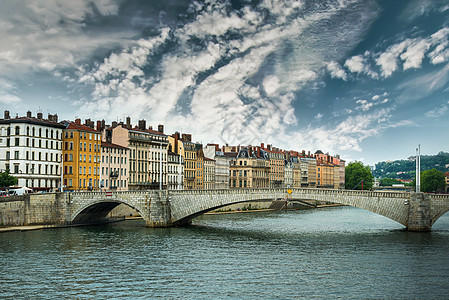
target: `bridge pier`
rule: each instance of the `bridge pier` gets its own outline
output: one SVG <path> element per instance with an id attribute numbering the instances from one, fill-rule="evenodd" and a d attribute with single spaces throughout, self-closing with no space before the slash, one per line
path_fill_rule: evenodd
<path id="1" fill-rule="evenodd" d="M 431 230 L 431 202 L 429 194 L 421 193 L 416 193 L 412 192 L 410 197 L 409 210 L 409 215 L 407 229 L 408 231 L 425 232 Z"/>
<path id="2" fill-rule="evenodd" d="M 171 219 L 171 206 L 170 199 L 168 195 L 168 191 L 160 191 L 157 193 L 157 197 L 151 199 L 150 202 L 149 213 L 149 217 L 146 221 L 146 227 L 159 228 L 164 227 L 168 227 L 173 226 Z"/>

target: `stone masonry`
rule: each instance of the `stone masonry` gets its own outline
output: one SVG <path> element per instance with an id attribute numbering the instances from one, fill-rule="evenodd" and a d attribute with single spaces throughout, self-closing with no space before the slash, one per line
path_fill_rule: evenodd
<path id="1" fill-rule="evenodd" d="M 138 211 L 145 221 L 147 227 L 164 227 L 181 225 L 190 223 L 192 219 L 206 212 L 234 204 L 287 199 L 288 201 L 303 200 L 337 203 L 348 205 L 371 211 L 387 217 L 404 225 L 411 231 L 428 231 L 438 218 L 449 210 L 449 196 L 418 193 L 375 191 L 357 191 L 314 189 L 292 189 L 292 193 L 288 194 L 285 189 L 249 189 L 215 190 L 156 191 L 152 190 L 117 192 L 79 192 L 34 194 L 22 196 L 17 196 L 0 199 L 0 225 L 6 226 L 40 224 L 51 224 L 60 226 L 104 222 L 109 212 L 121 203 L 125 204 Z"/>

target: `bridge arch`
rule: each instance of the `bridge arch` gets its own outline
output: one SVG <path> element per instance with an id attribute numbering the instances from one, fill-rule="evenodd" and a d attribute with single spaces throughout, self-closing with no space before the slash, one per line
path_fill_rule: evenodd
<path id="1" fill-rule="evenodd" d="M 284 189 L 261 189 L 245 190 L 240 190 L 193 191 L 186 192 L 182 191 L 173 192 L 171 196 L 171 215 L 173 224 L 177 225 L 185 223 L 198 216 L 206 212 L 233 204 L 257 201 L 268 201 L 278 199 L 288 199 L 288 201 L 299 201 L 304 200 L 337 203 L 356 207 L 376 213 L 391 219 L 405 226 L 408 226 L 408 209 L 407 202 L 410 197 L 410 193 L 400 192 L 383 192 L 357 191 L 314 189 L 292 189 L 292 193 L 289 196 Z"/>
<path id="2" fill-rule="evenodd" d="M 120 204 L 124 204 L 129 207 L 138 211 L 140 215 L 144 217 L 144 214 L 140 211 L 138 207 L 134 207 L 132 204 L 122 201 L 114 199 L 104 199 L 100 200 L 96 200 L 82 206 L 75 211 L 72 215 L 70 220 L 72 224 L 80 224 L 99 223 L 104 222 L 107 220 L 106 218 L 109 213 Z"/>

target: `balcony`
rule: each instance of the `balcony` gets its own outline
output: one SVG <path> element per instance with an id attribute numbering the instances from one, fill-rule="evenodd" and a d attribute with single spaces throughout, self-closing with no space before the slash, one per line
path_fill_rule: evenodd
<path id="1" fill-rule="evenodd" d="M 111 171 L 110 174 L 110 176 L 108 177 L 113 178 L 118 178 L 119 174 L 119 171 Z"/>

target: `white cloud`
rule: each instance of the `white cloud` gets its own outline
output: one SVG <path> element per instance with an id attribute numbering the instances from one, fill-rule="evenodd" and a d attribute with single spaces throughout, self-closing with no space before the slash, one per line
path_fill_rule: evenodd
<path id="1" fill-rule="evenodd" d="M 426 40 L 420 40 L 413 43 L 409 46 L 408 47 L 406 51 L 400 55 L 400 58 L 404 61 L 403 65 L 403 69 L 406 70 L 412 68 L 420 68 L 421 66 L 422 61 L 425 55 L 425 54 L 430 47 L 431 44 Z"/>
<path id="2" fill-rule="evenodd" d="M 347 80 L 347 75 L 346 73 L 337 62 L 333 61 L 328 63 L 327 64 L 326 66 L 329 73 L 330 73 L 332 78 L 337 78 L 341 79 L 345 81 Z"/>
<path id="3" fill-rule="evenodd" d="M 425 114 L 425 116 L 430 117 L 428 118 L 438 119 L 444 116 L 448 110 L 448 105 L 444 104 L 432 110 L 427 111 Z"/>
<path id="4" fill-rule="evenodd" d="M 357 55 L 350 58 L 345 61 L 345 67 L 347 67 L 350 72 L 369 75 L 373 78 L 377 78 L 378 76 L 375 72 L 371 70 L 370 63 L 369 65 L 368 58 L 369 52 L 362 55 Z"/>
<path id="5" fill-rule="evenodd" d="M 6 80 L 0 79 L 0 102 L 4 104 L 12 104 L 20 102 L 21 100 L 16 94 L 16 89 L 15 85 L 11 82 Z"/>
<path id="6" fill-rule="evenodd" d="M 117 14 L 119 5 L 116 1 L 106 0 L 92 2 L 88 0 L 68 1 L 48 0 L 50 1 L 7 1 L 2 3 L 2 9 L 0 13 L 0 37 L 2 41 L 0 45 L 0 76 L 12 76 L 37 71 L 52 71 L 58 68 L 76 67 L 78 62 L 84 60 L 97 48 L 119 43 L 126 44 L 126 40 L 131 43 L 135 32 L 120 31 L 106 33 L 96 36 L 85 34 L 85 19 L 99 13 L 106 16 Z"/>

